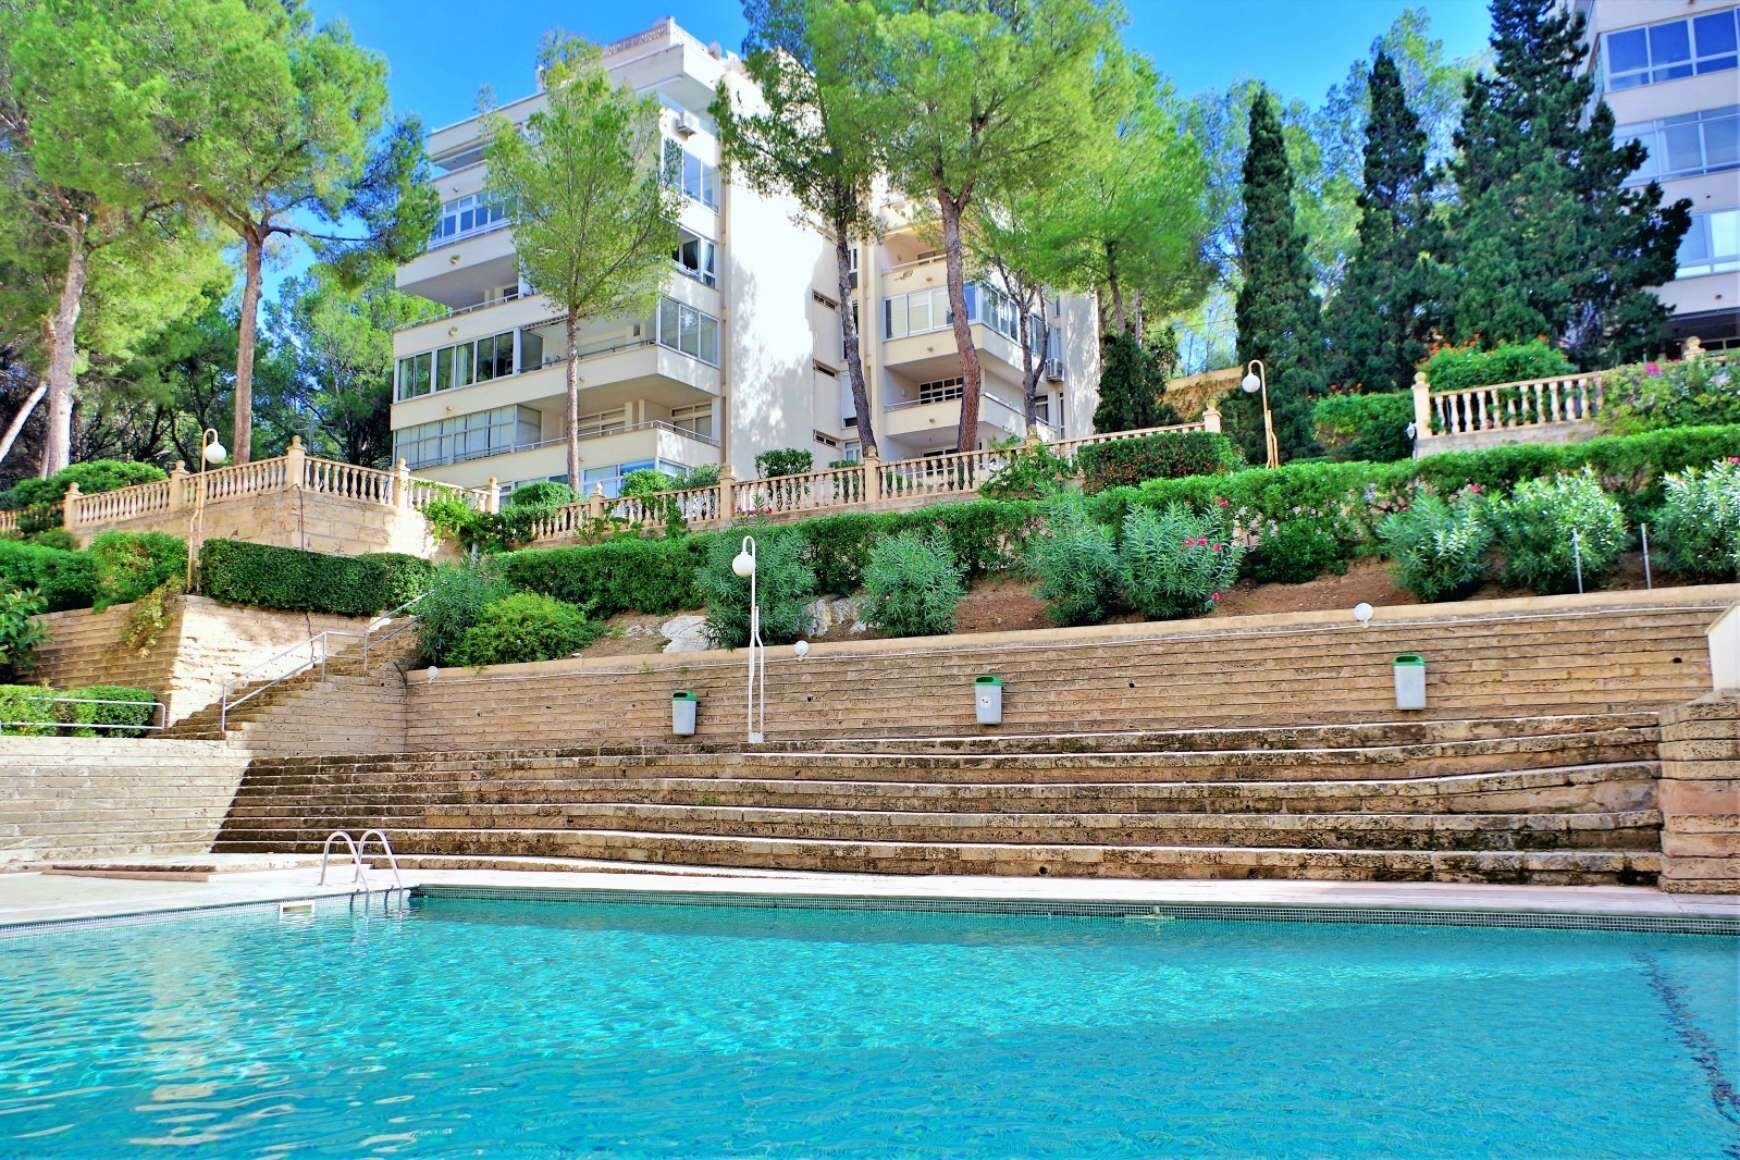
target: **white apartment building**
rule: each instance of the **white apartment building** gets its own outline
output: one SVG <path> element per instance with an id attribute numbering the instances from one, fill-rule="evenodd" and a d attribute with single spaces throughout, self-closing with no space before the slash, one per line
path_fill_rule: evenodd
<path id="1" fill-rule="evenodd" d="M 1707 349 L 1740 347 L 1740 5 L 1733 0 L 1566 0 L 1587 18 L 1588 62 L 1599 95 L 1615 113 L 1617 140 L 1641 139 L 1650 155 L 1632 182 L 1660 181 L 1666 204 L 1686 197 L 1692 201 L 1692 226 L 1680 247 L 1677 278 L 1656 292 L 1673 309 L 1672 330 L 1678 340 L 1696 335 Z"/>
<path id="2" fill-rule="evenodd" d="M 668 19 L 641 34 L 604 46 L 605 63 L 616 80 L 659 98 L 667 169 L 680 174 L 683 204 L 670 277 L 652 317 L 589 321 L 582 331 L 581 450 L 586 488 L 613 495 L 623 475 L 650 467 L 677 474 L 695 466 L 729 463 L 739 479 L 754 478 L 756 454 L 783 447 L 811 450 L 817 468 L 859 455 L 858 422 L 842 357 L 839 310 L 856 309 L 875 429 L 884 460 L 953 450 L 962 380 L 943 281 L 943 260 L 908 223 L 898 198 L 884 206 L 888 229 L 854 254 L 855 302 L 841 304 L 831 240 L 800 222 L 793 202 L 765 197 L 723 175 L 709 107 L 720 80 L 750 101 L 756 97 L 737 56 L 694 38 Z M 444 210 L 427 251 L 397 269 L 397 288 L 447 306 L 446 315 L 398 330 L 392 418 L 395 450 L 418 474 L 470 487 L 565 478 L 563 328 L 554 306 L 521 283 L 506 217 L 483 198 L 482 118 L 473 118 L 432 132 L 427 144 Z M 1046 320 L 1060 352 L 1045 369 L 1047 435 L 1089 435 L 1098 375 L 1098 322 L 1092 299 L 1067 295 Z M 980 280 L 968 291 L 984 379 L 980 432 L 983 446 L 1024 434 L 1016 319 L 1008 298 Z M 545 100 L 537 93 L 500 110 L 522 120 Z"/>

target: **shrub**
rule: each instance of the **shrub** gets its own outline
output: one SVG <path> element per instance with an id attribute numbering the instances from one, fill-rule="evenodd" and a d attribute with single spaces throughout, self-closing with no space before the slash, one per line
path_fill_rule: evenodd
<path id="1" fill-rule="evenodd" d="M 979 495 L 989 499 L 1042 499 L 1063 490 L 1075 473 L 1075 464 L 1071 459 L 1057 455 L 1043 444 L 1012 448 L 1005 463 L 979 489 Z"/>
<path id="2" fill-rule="evenodd" d="M 1083 491 L 1090 495 L 1112 487 L 1138 484 L 1146 480 L 1216 475 L 1244 467 L 1244 456 L 1232 439 L 1219 433 L 1201 432 L 1164 432 L 1135 438 L 1114 440 L 1082 447 L 1076 452 L 1076 464 L 1084 478 Z"/>
<path id="3" fill-rule="evenodd" d="M 520 508 L 525 507 L 542 507 L 546 508 L 564 506 L 576 501 L 575 492 L 566 483 L 544 480 L 523 485 L 514 489 L 508 496 L 504 506 Z M 471 509 L 461 501 L 446 501 L 459 503 Z"/>
<path id="4" fill-rule="evenodd" d="M 178 538 L 159 532 L 136 533 L 112 531 L 96 535 L 88 549 L 97 581 L 97 590 L 93 608 L 100 611 L 114 604 L 131 603 L 170 581 L 178 583 L 184 581 L 187 565 L 187 545 Z"/>
<path id="5" fill-rule="evenodd" d="M 520 550 L 494 559 L 491 570 L 518 589 L 543 594 L 581 607 L 600 620 L 627 610 L 656 615 L 697 607 L 702 601 L 695 583 L 709 537 L 693 536 L 677 539 L 653 540 L 632 537 L 617 539 L 598 545 Z"/>
<path id="6" fill-rule="evenodd" d="M 1444 347 L 1431 354 L 1424 367 L 1430 387 L 1436 391 L 1446 391 L 1528 380 L 1551 378 L 1574 373 L 1576 368 L 1567 356 L 1538 337 L 1530 342 L 1501 344 L 1489 350 L 1477 349 L 1473 344 L 1457 347 Z"/>
<path id="7" fill-rule="evenodd" d="M 353 616 L 370 616 L 402 605 L 427 591 L 435 566 L 420 558 L 393 552 L 343 556 L 223 539 L 206 540 L 200 551 L 200 586 L 206 594 L 221 601 L 289 611 L 310 611 Z"/>
<path id="8" fill-rule="evenodd" d="M 39 546 L 48 547 L 69 551 L 76 551 L 80 549 L 77 540 L 71 533 L 60 527 L 53 527 L 31 533 L 24 537 L 25 542 Z"/>
<path id="9" fill-rule="evenodd" d="M 93 494 L 167 479 L 167 473 L 154 465 L 128 461 L 95 460 L 73 464 L 46 478 L 31 478 L 20 480 L 8 491 L 0 495 L 0 508 L 19 509 L 58 503 L 64 496 L 72 483 L 76 481 L 82 494 Z"/>
<path id="10" fill-rule="evenodd" d="M 708 464 L 690 468 L 687 472 L 674 486 L 685 489 L 718 486 L 721 476 L 721 466 L 717 464 Z"/>
<path id="11" fill-rule="evenodd" d="M 1476 493 L 1463 493 L 1451 504 L 1429 491 L 1418 494 L 1405 512 L 1392 513 L 1378 526 L 1385 556 L 1392 560 L 1398 585 L 1429 603 L 1465 598 L 1481 585 L 1486 575 L 1485 557 L 1494 536 L 1482 513 Z"/>
<path id="12" fill-rule="evenodd" d="M 514 589 L 506 580 L 498 578 L 475 566 L 462 564 L 436 568 L 427 592 L 418 606 L 418 638 L 422 658 L 429 664 L 455 663 L 454 658 L 466 633 L 478 622 L 487 606 L 512 594 Z"/>
<path id="13" fill-rule="evenodd" d="M 0 589 L 35 589 L 43 599 L 45 612 L 91 607 L 97 599 L 98 587 L 94 560 L 86 553 L 10 540 L 0 540 Z"/>
<path id="14" fill-rule="evenodd" d="M 57 730 L 58 722 L 53 701 L 54 691 L 46 687 L 27 685 L 0 685 L 0 734 L 19 736 L 52 736 Z"/>
<path id="15" fill-rule="evenodd" d="M 1615 368 L 1601 373 L 1604 406 L 1595 418 L 1600 429 L 1618 434 L 1633 434 L 1658 429 L 1709 424 L 1740 424 L 1740 368 L 1718 357 L 1706 356 L 1696 359 L 1665 363 L 1651 362 Z"/>
<path id="16" fill-rule="evenodd" d="M 1172 504 L 1160 511 L 1140 507 L 1125 516 L 1119 553 L 1124 593 L 1129 603 L 1149 619 L 1171 619 L 1199 615 L 1210 611 L 1237 579 L 1242 547 L 1229 539 L 1226 526 L 1217 517 L 1197 515 L 1181 504 Z"/>
<path id="17" fill-rule="evenodd" d="M 1518 484 L 1510 496 L 1487 505 L 1498 542 L 1505 556 L 1504 582 L 1527 587 L 1542 595 L 1576 590 L 1579 556 L 1584 587 L 1593 587 L 1613 571 L 1626 544 L 1626 522 L 1619 504 L 1603 492 L 1593 472 L 1587 471 L 1541 480 L 1528 480 Z M 1572 532 L 1577 533 L 1577 549 L 1573 553 Z"/>
<path id="18" fill-rule="evenodd" d="M 677 488 L 680 482 L 673 476 L 663 471 L 652 469 L 644 469 L 631 472 L 622 478 L 619 488 L 620 496 L 644 499 Z"/>
<path id="19" fill-rule="evenodd" d="M 801 522 L 803 534 L 809 546 L 807 561 L 815 573 L 817 592 L 843 596 L 848 595 L 863 585 L 863 570 L 876 545 L 889 535 L 892 521 L 885 515 L 866 513 L 844 513 Z"/>
<path id="20" fill-rule="evenodd" d="M 603 635 L 604 626 L 589 619 L 579 607 L 534 593 L 516 593 L 484 605 L 476 622 L 466 630 L 449 658 L 452 664 L 468 666 L 535 662 L 570 656 Z"/>
<path id="21" fill-rule="evenodd" d="M 1035 538 L 1030 547 L 1031 568 L 1040 581 L 1037 594 L 1046 601 L 1048 614 L 1055 623 L 1064 626 L 1100 623 L 1115 607 L 1121 579 L 1119 560 L 1109 532 L 1091 518 L 1087 506 L 1078 496 L 1058 496 L 1047 509 L 1044 533 Z"/>
<path id="22" fill-rule="evenodd" d="M 423 514 L 436 538 L 455 544 L 466 552 L 476 551 L 489 554 L 511 551 L 530 543 L 540 522 L 564 504 L 533 502 L 514 503 L 512 495 L 498 514 L 479 511 L 464 501 L 453 499 L 436 500 L 424 505 Z"/>
<path id="23" fill-rule="evenodd" d="M 55 704 L 57 718 L 67 727 L 63 731 L 73 736 L 89 737 L 94 736 L 137 737 L 144 735 L 156 715 L 156 695 L 148 689 L 111 685 L 96 685 L 67 690 L 63 695 L 66 699 Z M 73 703 L 81 700 L 110 703 Z"/>
<path id="24" fill-rule="evenodd" d="M 805 561 L 809 546 L 803 534 L 789 527 L 771 528 L 764 525 L 749 528 L 757 542 L 757 593 L 761 611 L 762 640 L 769 644 L 789 643 L 800 638 L 808 630 L 806 605 L 815 591 L 815 574 Z M 706 603 L 706 633 L 715 645 L 730 648 L 743 647 L 750 640 L 750 582 L 734 573 L 731 563 L 740 550 L 742 534 L 737 531 L 712 539 L 696 583 Z"/>
<path id="25" fill-rule="evenodd" d="M 1412 453 L 1412 444 L 1406 429 L 1414 419 L 1412 394 L 1408 393 L 1383 393 L 1379 394 L 1342 394 L 1325 397 L 1316 403 L 1313 413 L 1316 437 L 1332 459 L 1342 461 L 1388 462 L 1408 458 Z"/>
<path id="26" fill-rule="evenodd" d="M 1652 546 L 1660 548 L 1667 570 L 1689 577 L 1714 581 L 1740 580 L 1740 457 L 1732 457 L 1704 469 L 1692 468 L 1666 479 L 1666 500 L 1656 516 Z"/>
<path id="27" fill-rule="evenodd" d="M 876 544 L 864 569 L 865 600 L 864 618 L 871 627 L 894 636 L 920 636 L 944 634 L 953 630 L 955 608 L 966 593 L 962 570 L 945 535 L 934 529 L 928 533 L 909 531 L 882 539 Z"/>
<path id="28" fill-rule="evenodd" d="M 0 672 L 18 676 L 34 671 L 37 649 L 46 637 L 46 630 L 35 616 L 44 609 L 42 598 L 33 590 L 0 591 Z"/>
<path id="29" fill-rule="evenodd" d="M 811 451 L 794 449 L 777 449 L 758 454 L 754 460 L 759 477 L 768 478 L 805 474 L 813 470 L 813 455 Z"/>
<path id="30" fill-rule="evenodd" d="M 1261 583 L 1308 583 L 1326 572 L 1345 573 L 1355 545 L 1335 531 L 1335 522 L 1326 523 L 1310 518 L 1296 518 L 1280 523 L 1271 523 L 1245 561 L 1247 575 Z"/>

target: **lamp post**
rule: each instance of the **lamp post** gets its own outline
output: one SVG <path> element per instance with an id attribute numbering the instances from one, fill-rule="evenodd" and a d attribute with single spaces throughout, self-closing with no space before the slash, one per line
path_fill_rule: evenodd
<path id="1" fill-rule="evenodd" d="M 1267 460 L 1266 467 L 1275 468 L 1279 466 L 1278 446 L 1275 434 L 1266 388 L 1266 367 L 1261 359 L 1252 359 L 1247 366 L 1247 373 L 1241 383 L 1243 391 L 1248 394 L 1255 394 L 1261 392 L 1264 423 Z"/>
<path id="2" fill-rule="evenodd" d="M 219 440 L 219 435 L 215 428 L 207 428 L 202 433 L 196 480 L 195 500 L 188 544 L 186 579 L 185 588 L 193 592 L 197 557 L 203 532 L 203 512 L 206 496 L 203 476 L 208 465 L 217 466 L 224 461 L 228 453 Z"/>
<path id="3" fill-rule="evenodd" d="M 764 647 L 761 639 L 759 609 L 756 582 L 757 567 L 756 542 L 752 536 L 744 536 L 739 554 L 732 561 L 732 569 L 737 576 L 748 579 L 750 583 L 750 636 L 748 646 L 747 710 L 747 737 L 750 744 L 763 742 L 765 721 L 765 668 Z"/>

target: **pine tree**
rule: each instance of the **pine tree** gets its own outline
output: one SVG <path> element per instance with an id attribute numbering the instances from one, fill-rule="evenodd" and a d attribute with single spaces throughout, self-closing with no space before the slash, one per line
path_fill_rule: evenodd
<path id="1" fill-rule="evenodd" d="M 1659 184 L 1627 189 L 1622 184 L 1647 155 L 1640 142 L 1614 145 L 1614 117 L 1604 101 L 1589 109 L 1593 81 L 1582 72 L 1584 17 L 1561 10 L 1555 0 L 1492 0 L 1494 73 L 1471 78 L 1452 171 L 1459 195 L 1451 216 L 1453 255 L 1459 275 L 1451 318 L 1455 338 L 1489 344 L 1544 335 L 1584 366 L 1606 365 L 1658 346 L 1670 311 L 1645 289 L 1673 279 L 1679 242 L 1690 225 L 1689 200 L 1663 208 Z"/>
<path id="2" fill-rule="evenodd" d="M 1402 79 L 1393 58 L 1379 50 L 1368 77 L 1370 114 L 1367 122 L 1357 244 L 1341 288 L 1325 313 L 1332 354 L 1331 377 L 1347 388 L 1374 391 L 1401 390 L 1410 384 L 1414 367 L 1427 355 L 1428 343 L 1439 320 L 1434 286 L 1438 277 L 1434 261 L 1436 227 L 1431 217 L 1432 180 L 1426 168 L 1427 136 L 1406 103 Z"/>
<path id="3" fill-rule="evenodd" d="M 1273 99 L 1264 90 L 1251 105 L 1248 146 L 1243 169 L 1242 279 L 1235 306 L 1240 362 L 1263 359 L 1277 440 L 1284 457 L 1309 452 L 1313 446 L 1311 403 L 1324 387 L 1320 307 L 1313 290 L 1304 232 L 1296 222 L 1292 196 L 1292 173 Z M 1260 397 L 1235 392 L 1228 401 L 1229 427 L 1255 462 L 1265 459 Z"/>

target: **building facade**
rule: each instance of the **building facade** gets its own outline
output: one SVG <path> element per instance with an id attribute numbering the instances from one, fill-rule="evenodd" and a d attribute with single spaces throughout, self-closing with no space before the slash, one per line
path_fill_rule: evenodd
<path id="1" fill-rule="evenodd" d="M 1674 311 L 1671 327 L 1677 340 L 1697 335 L 1706 349 L 1740 348 L 1740 4 L 1732 0 L 1566 0 L 1587 19 L 1588 61 L 1598 96 L 1609 104 L 1616 118 L 1616 139 L 1641 139 L 1650 156 L 1631 182 L 1660 181 L 1666 204 L 1685 198 L 1692 200 L 1692 226 L 1680 247 L 1677 277 L 1656 292 Z"/>
<path id="2" fill-rule="evenodd" d="M 794 202 L 761 195 L 724 175 L 709 106 L 720 82 L 747 102 L 758 99 L 738 59 L 666 20 L 639 35 L 605 46 L 605 63 L 615 80 L 660 100 L 665 166 L 683 192 L 679 239 L 664 292 L 650 318 L 590 321 L 581 335 L 581 452 L 586 490 L 613 495 L 625 474 L 651 467 L 677 476 L 694 467 L 728 463 L 739 478 L 753 478 L 757 454 L 785 447 L 812 451 L 817 468 L 859 455 L 859 424 L 842 358 L 839 310 L 856 309 L 875 429 L 884 460 L 953 449 L 960 408 L 961 372 L 944 291 L 943 260 L 911 225 L 898 197 L 880 206 L 886 229 L 854 252 L 855 301 L 841 304 L 833 243 L 801 220 Z M 483 119 L 473 118 L 432 132 L 427 144 L 444 210 L 427 251 L 397 269 L 397 288 L 441 303 L 448 313 L 398 330 L 392 422 L 396 454 L 419 474 L 470 487 L 566 478 L 564 330 L 557 310 L 520 280 L 507 217 L 484 198 Z M 1045 318 L 1058 350 L 1044 377 L 1046 435 L 1088 435 L 1098 375 L 1097 315 L 1091 299 L 1066 295 Z M 1008 298 L 980 279 L 967 288 L 983 373 L 982 445 L 1025 434 L 1016 323 Z M 544 98 L 539 93 L 499 110 L 516 121 L 537 110 Z"/>

